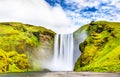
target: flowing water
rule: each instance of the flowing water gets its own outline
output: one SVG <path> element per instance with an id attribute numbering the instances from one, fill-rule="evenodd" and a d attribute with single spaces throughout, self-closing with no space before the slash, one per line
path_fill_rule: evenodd
<path id="1" fill-rule="evenodd" d="M 81 54 L 80 50 L 79 49 L 79 44 L 85 40 L 87 36 L 87 33 L 84 31 L 80 33 L 61 34 L 56 34 L 54 40 L 54 48 L 53 53 L 52 57 L 53 55 L 52 59 L 46 60 L 48 61 L 43 62 L 42 67 L 48 69 L 52 71 L 73 71 L 75 63 Z"/>
<path id="2" fill-rule="evenodd" d="M 54 46 L 54 50 L 53 57 L 51 61 L 47 63 L 48 64 L 43 66 L 52 71 L 72 71 L 74 66 L 73 63 L 73 48 L 74 50 L 73 43 L 74 45 L 73 40 L 73 34 L 57 34 L 55 35 Z"/>

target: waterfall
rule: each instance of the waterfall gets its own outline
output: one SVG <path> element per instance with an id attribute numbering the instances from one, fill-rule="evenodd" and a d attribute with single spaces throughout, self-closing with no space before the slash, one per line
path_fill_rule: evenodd
<path id="1" fill-rule="evenodd" d="M 74 50 L 73 45 L 73 34 L 56 34 L 55 36 L 54 45 L 54 49 L 52 61 L 51 60 L 48 64 L 47 62 L 47 66 L 45 66 L 46 68 L 51 70 L 52 71 L 73 71 L 74 66 L 73 63 L 73 48 Z"/>

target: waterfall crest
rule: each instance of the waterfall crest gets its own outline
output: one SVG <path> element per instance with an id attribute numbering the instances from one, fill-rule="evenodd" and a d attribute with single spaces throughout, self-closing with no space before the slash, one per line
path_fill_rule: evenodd
<path id="1" fill-rule="evenodd" d="M 47 62 L 47 66 L 45 66 L 46 68 L 51 70 L 52 71 L 73 71 L 73 66 L 74 68 L 73 61 L 73 49 L 74 51 L 73 44 L 74 44 L 73 41 L 73 34 L 57 34 L 55 35 L 54 46 L 54 51 L 52 61 L 51 60 L 48 64 Z"/>

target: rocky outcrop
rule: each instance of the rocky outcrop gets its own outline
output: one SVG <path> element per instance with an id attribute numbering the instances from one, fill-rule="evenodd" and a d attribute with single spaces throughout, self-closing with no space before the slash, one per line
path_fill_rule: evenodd
<path id="1" fill-rule="evenodd" d="M 102 21 L 99 21 L 95 22 L 91 22 L 91 23 L 84 26 L 84 27 L 88 28 L 86 29 L 88 36 L 85 41 L 80 44 L 79 47 L 82 53 L 80 57 L 79 58 L 76 63 L 75 68 L 74 70 L 77 71 L 86 71 L 103 72 L 119 72 L 120 70 L 120 23 L 118 22 L 110 22 Z"/>
<path id="2" fill-rule="evenodd" d="M 34 56 L 35 58 L 34 53 L 36 53 L 36 50 L 39 46 L 42 49 L 45 45 L 44 46 L 45 42 L 46 42 L 50 50 L 51 49 L 52 51 L 54 38 L 55 33 L 54 32 L 50 30 L 40 26 L 36 26 L 27 24 L 24 24 L 16 22 L 2 22 L 4 23 L 0 23 L 0 70 L 1 74 L 3 72 L 21 72 L 32 71 L 36 71 L 36 69 L 34 69 L 35 65 L 34 67 L 32 63 L 32 59 Z M 37 69 L 37 71 L 40 71 L 40 69 Z M 51 52 L 50 52 L 48 53 L 53 53 Z"/>

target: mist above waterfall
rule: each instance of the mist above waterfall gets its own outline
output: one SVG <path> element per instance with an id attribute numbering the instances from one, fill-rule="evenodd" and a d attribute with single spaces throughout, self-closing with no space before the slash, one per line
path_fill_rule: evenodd
<path id="1" fill-rule="evenodd" d="M 76 62 L 78 58 L 81 54 L 79 47 L 80 43 L 82 43 L 87 37 L 88 36 L 86 31 L 76 32 L 78 31 L 74 32 L 74 52 L 73 59 L 74 63 L 73 61 L 74 65 L 75 63 Z"/>
<path id="2" fill-rule="evenodd" d="M 75 28 L 71 20 L 66 14 L 63 10 L 61 6 L 57 5 L 56 7 L 51 7 L 47 2 L 46 4 L 45 0 L 0 0 L 0 18 L 1 16 L 0 21 L 3 22 L 7 22 L 11 21 L 16 22 L 14 21 L 19 22 L 20 22 L 36 25 L 40 25 L 45 27 L 51 29 L 57 33 L 71 33 L 76 30 L 76 26 Z"/>

